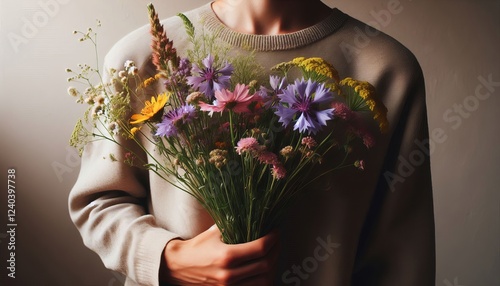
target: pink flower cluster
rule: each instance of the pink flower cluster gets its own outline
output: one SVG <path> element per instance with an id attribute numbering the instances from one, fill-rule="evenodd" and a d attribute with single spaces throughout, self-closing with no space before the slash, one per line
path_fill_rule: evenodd
<path id="1" fill-rule="evenodd" d="M 267 151 L 265 146 L 258 143 L 257 139 L 251 137 L 247 137 L 239 140 L 235 148 L 237 153 L 240 155 L 244 153 L 248 153 L 252 155 L 253 158 L 258 158 L 259 162 L 268 165 L 272 165 L 271 171 L 274 178 L 279 179 L 283 179 L 286 175 L 286 170 L 283 165 L 279 160 L 277 155 L 271 152 Z"/>
<path id="2" fill-rule="evenodd" d="M 359 115 L 351 110 L 343 103 L 337 102 L 333 102 L 332 106 L 335 110 L 337 117 L 342 119 L 347 122 L 347 127 L 350 132 L 357 137 L 362 139 L 364 144 L 368 148 L 372 148 L 375 144 L 375 140 L 372 134 L 368 130 L 365 126 L 363 121 Z"/>

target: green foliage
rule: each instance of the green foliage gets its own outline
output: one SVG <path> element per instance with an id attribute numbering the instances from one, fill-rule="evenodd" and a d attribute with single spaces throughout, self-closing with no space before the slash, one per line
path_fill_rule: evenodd
<path id="1" fill-rule="evenodd" d="M 182 20 L 183 21 L 186 32 L 192 42 L 196 41 L 195 40 L 195 29 L 192 23 L 184 14 L 180 13 L 176 15 L 179 16 Z"/>

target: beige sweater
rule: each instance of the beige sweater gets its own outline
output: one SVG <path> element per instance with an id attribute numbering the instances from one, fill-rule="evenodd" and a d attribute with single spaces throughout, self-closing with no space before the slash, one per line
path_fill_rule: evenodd
<path id="1" fill-rule="evenodd" d="M 428 137 L 423 76 L 417 61 L 407 49 L 389 36 L 374 30 L 334 8 L 330 17 L 316 25 L 296 33 L 270 36 L 240 34 L 228 29 L 219 22 L 208 4 L 187 13 L 197 30 L 216 34 L 218 38 L 238 48 L 248 46 L 257 50 L 257 59 L 265 68 L 298 56 L 319 56 L 334 64 L 342 77 L 349 76 L 374 83 L 389 110 L 390 132 L 377 138 L 377 145 L 367 153 L 352 154 L 364 158 L 367 166 L 363 174 L 356 170 L 345 170 L 322 180 L 294 207 L 282 228 L 282 253 L 280 269 L 276 274 L 276 285 L 352 285 L 419 286 L 434 285 L 434 228 L 432 194 L 429 161 L 426 141 Z M 108 159 L 110 152 L 119 158 L 123 152 L 114 144 L 103 140 L 89 143 L 83 154 L 80 175 L 69 197 L 69 208 L 72 219 L 82 235 L 85 245 L 97 253 L 108 268 L 124 273 L 128 277 L 125 285 L 158 285 L 158 273 L 162 251 L 167 242 L 175 237 L 189 238 L 205 230 L 214 223 L 193 198 L 169 185 L 153 174 Z M 106 57 L 105 68 L 113 67 L 120 70 L 126 60 L 135 60 L 143 75 L 152 73 L 149 27 L 145 26 L 129 34 L 115 45 Z M 182 56 L 189 44 L 180 18 L 174 17 L 162 22 L 179 52 Z"/>

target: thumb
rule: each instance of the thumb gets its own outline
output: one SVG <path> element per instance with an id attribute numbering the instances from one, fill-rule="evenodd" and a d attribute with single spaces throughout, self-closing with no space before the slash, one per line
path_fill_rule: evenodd
<path id="1" fill-rule="evenodd" d="M 206 235 L 212 235 L 221 236 L 221 233 L 219 229 L 215 223 L 214 225 L 213 225 L 204 232 L 208 234 Z"/>
<path id="2" fill-rule="evenodd" d="M 214 240 L 218 242 L 222 242 L 222 235 L 219 229 L 216 224 L 214 224 L 203 233 L 207 240 Z"/>

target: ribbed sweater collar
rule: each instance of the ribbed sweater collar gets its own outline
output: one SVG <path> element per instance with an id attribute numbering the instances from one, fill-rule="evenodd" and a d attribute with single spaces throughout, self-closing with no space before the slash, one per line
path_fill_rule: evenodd
<path id="1" fill-rule="evenodd" d="M 347 19 L 348 16 L 336 8 L 332 8 L 332 13 L 326 18 L 320 22 L 312 26 L 293 33 L 274 35 L 265 35 L 243 34 L 230 29 L 219 20 L 211 8 L 211 2 L 201 7 L 200 12 L 200 17 L 205 28 L 221 40 L 226 42 L 233 46 L 242 47 L 253 50 L 260 51 L 270 51 L 287 50 L 305 46 L 320 40 L 333 33 L 341 27 Z"/>

